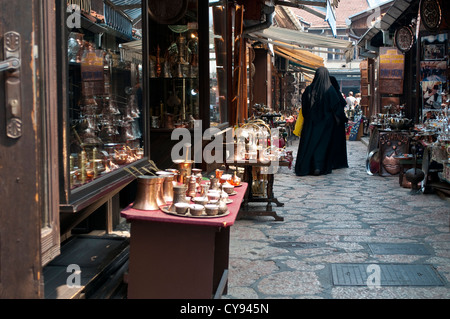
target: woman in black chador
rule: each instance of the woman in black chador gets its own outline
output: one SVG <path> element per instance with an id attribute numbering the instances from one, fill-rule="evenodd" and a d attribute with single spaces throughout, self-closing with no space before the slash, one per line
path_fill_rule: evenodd
<path id="1" fill-rule="evenodd" d="M 341 107 L 341 101 L 337 91 L 331 84 L 329 72 L 325 67 L 319 67 L 316 71 L 313 82 L 306 88 L 302 96 L 302 111 L 304 120 L 295 167 L 295 172 L 297 176 L 326 174 L 331 173 L 333 166 L 333 159 L 336 151 L 333 148 L 334 140 L 332 138 L 339 119 L 338 112 Z"/>
<path id="2" fill-rule="evenodd" d="M 332 137 L 332 157 L 333 163 L 332 168 L 335 169 L 344 168 L 348 168 L 348 164 L 346 143 L 346 123 L 349 121 L 345 113 L 346 102 L 342 95 L 339 85 L 335 77 L 331 75 L 330 80 L 332 85 L 336 90 L 338 94 L 338 99 L 340 100 L 339 105 L 336 112 L 336 125 Z"/>

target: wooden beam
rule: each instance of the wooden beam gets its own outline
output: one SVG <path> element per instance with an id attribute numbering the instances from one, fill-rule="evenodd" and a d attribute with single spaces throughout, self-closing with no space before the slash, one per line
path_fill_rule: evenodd
<path id="1" fill-rule="evenodd" d="M 321 0 L 312 1 L 294 0 L 292 1 L 290 1 L 294 4 L 303 5 L 316 6 L 323 7 L 327 7 L 327 1 L 325 0 L 319 1 Z M 282 1 L 285 2 L 287 1 Z"/>
<path id="2" fill-rule="evenodd" d="M 324 19 L 326 18 L 326 15 L 320 12 L 310 8 L 309 7 L 302 4 L 294 3 L 286 1 L 277 1 L 276 4 L 277 5 L 285 6 L 290 7 L 298 8 Z"/>

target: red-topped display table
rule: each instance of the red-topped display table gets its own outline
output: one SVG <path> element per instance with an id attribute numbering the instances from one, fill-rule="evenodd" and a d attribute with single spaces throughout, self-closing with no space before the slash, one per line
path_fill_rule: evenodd
<path id="1" fill-rule="evenodd" d="M 220 296 L 227 291 L 230 227 L 234 224 L 247 188 L 247 183 L 242 183 L 242 186 L 234 188 L 237 194 L 229 197 L 233 202 L 228 205 L 229 215 L 211 218 L 203 217 L 184 217 L 167 214 L 160 210 L 148 211 L 133 209 L 131 205 L 120 213 L 131 224 L 131 229 L 128 286 L 128 299 L 207 299 Z"/>

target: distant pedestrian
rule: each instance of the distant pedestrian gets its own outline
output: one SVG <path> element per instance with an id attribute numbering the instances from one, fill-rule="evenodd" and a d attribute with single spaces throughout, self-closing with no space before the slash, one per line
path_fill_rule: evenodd
<path id="1" fill-rule="evenodd" d="M 358 107 L 360 107 L 361 97 L 361 93 L 356 93 L 355 98 L 355 108 Z"/>
<path id="2" fill-rule="evenodd" d="M 335 169 L 344 168 L 348 168 L 347 146 L 346 133 L 346 124 L 348 121 L 345 111 L 346 102 L 341 93 L 339 85 L 335 77 L 331 75 L 330 79 L 332 86 L 337 90 L 339 103 L 336 113 L 336 124 L 334 128 L 332 140 L 332 155 L 333 163 L 332 168 Z"/>
<path id="3" fill-rule="evenodd" d="M 349 94 L 350 95 L 346 98 L 347 110 L 353 110 L 354 108 L 356 99 L 355 98 L 352 91 L 350 91 Z"/>
<path id="4" fill-rule="evenodd" d="M 332 137 L 338 120 L 337 112 L 342 105 L 340 96 L 331 83 L 329 72 L 325 67 L 319 67 L 316 71 L 315 76 L 312 83 L 307 87 L 302 95 L 302 107 L 301 111 L 304 119 L 295 167 L 296 176 L 328 174 L 332 172 L 333 164 L 333 141 Z"/>

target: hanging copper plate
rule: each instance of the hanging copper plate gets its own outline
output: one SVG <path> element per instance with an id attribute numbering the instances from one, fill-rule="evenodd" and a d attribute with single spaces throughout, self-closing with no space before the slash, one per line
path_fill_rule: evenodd
<path id="1" fill-rule="evenodd" d="M 148 12 L 150 17 L 158 23 L 163 24 L 173 24 L 181 19 L 186 13 L 188 6 L 188 0 L 165 0 L 161 1 L 149 1 L 148 6 Z"/>
<path id="2" fill-rule="evenodd" d="M 414 43 L 414 35 L 410 27 L 406 26 L 402 26 L 395 31 L 394 37 L 394 41 L 397 48 L 402 52 L 406 52 L 410 50 Z"/>
<path id="3" fill-rule="evenodd" d="M 434 32 L 438 30 L 440 26 L 442 18 L 442 14 L 440 6 L 438 0 L 422 0 L 420 4 L 420 13 L 421 21 L 425 27 L 429 31 Z"/>

